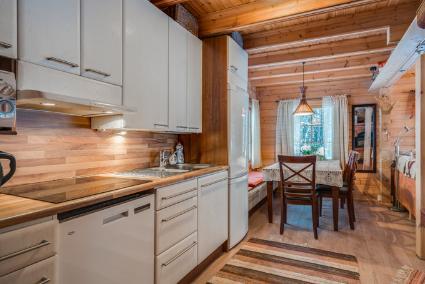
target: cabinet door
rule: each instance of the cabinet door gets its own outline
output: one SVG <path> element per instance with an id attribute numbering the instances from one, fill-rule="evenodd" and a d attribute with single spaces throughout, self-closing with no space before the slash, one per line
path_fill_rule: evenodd
<path id="1" fill-rule="evenodd" d="M 81 75 L 90 78 L 118 85 L 122 85 L 122 0 L 81 0 Z"/>
<path id="2" fill-rule="evenodd" d="M 172 19 L 169 19 L 169 77 L 170 113 L 172 124 L 171 128 L 176 131 L 188 131 L 187 118 L 188 118 L 187 111 L 188 110 L 187 103 L 187 96 L 188 94 L 187 90 L 188 72 L 188 42 L 187 37 L 188 31 Z"/>
<path id="3" fill-rule="evenodd" d="M 168 94 L 168 24 L 168 16 L 158 9 L 147 0 L 124 0 L 124 36 L 123 65 L 124 69 L 123 76 L 124 105 L 136 107 L 138 111 L 134 114 L 126 115 L 126 127 L 131 128 L 154 130 L 169 130 L 169 122 L 168 111 L 169 107 Z"/>
<path id="4" fill-rule="evenodd" d="M 212 253 L 228 239 L 228 171 L 200 178 L 199 179 L 198 202 L 198 263 L 200 263 Z"/>
<path id="5" fill-rule="evenodd" d="M 189 131 L 192 132 L 198 133 L 202 132 L 202 41 L 195 36 L 189 33 L 188 36 L 188 123 Z"/>
<path id="6" fill-rule="evenodd" d="M 13 58 L 17 58 L 17 0 L 0 0 L 0 56 L 3 56 Z"/>
<path id="7" fill-rule="evenodd" d="M 235 75 L 240 79 L 244 81 L 248 81 L 248 55 L 246 51 L 237 44 L 234 40 L 229 37 L 228 40 L 228 57 L 229 55 L 228 62 L 229 66 L 228 67 L 230 72 L 228 73 L 231 73 Z"/>
<path id="8" fill-rule="evenodd" d="M 80 74 L 80 0 L 21 0 L 18 7 L 19 11 L 19 23 L 18 27 L 19 31 L 19 56 L 22 60 L 71 73 Z"/>

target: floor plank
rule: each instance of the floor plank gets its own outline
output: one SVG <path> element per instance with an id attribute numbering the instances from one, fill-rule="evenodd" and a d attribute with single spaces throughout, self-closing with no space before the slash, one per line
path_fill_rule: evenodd
<path id="1" fill-rule="evenodd" d="M 296 206 L 290 206 L 288 210 L 288 224 L 283 235 L 279 235 L 280 205 L 276 196 L 274 206 L 274 224 L 267 223 L 267 209 L 265 204 L 250 217 L 249 223 L 250 227 L 247 238 L 254 237 L 296 244 L 306 245 L 312 247 L 355 255 L 358 259 L 361 279 L 361 283 L 390 283 L 397 270 L 405 264 L 415 268 L 425 270 L 425 262 L 415 256 L 415 225 L 413 221 L 408 220 L 407 213 L 398 213 L 390 211 L 388 207 L 377 203 L 374 198 L 358 193 L 355 197 L 356 215 L 357 219 L 355 231 L 350 230 L 346 210 L 340 210 L 340 216 L 339 232 L 333 232 L 331 203 L 329 199 L 324 202 L 323 215 L 320 219 L 319 240 L 314 240 L 312 228 L 310 207 Z M 237 250 L 236 249 L 224 254 L 212 264 L 196 279 L 195 283 L 204 283 L 214 275 Z"/>

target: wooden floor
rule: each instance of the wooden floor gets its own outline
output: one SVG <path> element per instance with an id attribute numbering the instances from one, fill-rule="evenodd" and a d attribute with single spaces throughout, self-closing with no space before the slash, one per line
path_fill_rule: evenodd
<path id="1" fill-rule="evenodd" d="M 311 212 L 309 207 L 297 206 L 289 206 L 288 211 L 288 221 L 289 225 L 285 226 L 285 231 L 283 235 L 279 235 L 280 205 L 276 196 L 274 204 L 274 224 L 268 224 L 265 204 L 250 217 L 248 237 L 254 237 L 283 242 L 306 245 L 312 247 L 355 255 L 358 259 L 361 279 L 361 283 L 390 283 L 393 276 L 401 266 L 406 265 L 420 269 L 425 270 L 425 261 L 418 259 L 415 254 L 415 226 L 413 222 L 408 220 L 406 213 L 397 213 L 390 211 L 387 207 L 377 204 L 372 198 L 362 194 L 356 194 L 356 228 L 353 232 L 349 228 L 346 210 L 340 210 L 340 219 L 339 232 L 333 232 L 332 225 L 331 204 L 329 199 L 324 204 L 324 216 L 320 218 L 319 240 L 314 240 L 311 224 Z M 204 283 L 215 274 L 238 249 L 234 249 L 223 255 L 212 264 L 196 279 L 195 283 Z"/>

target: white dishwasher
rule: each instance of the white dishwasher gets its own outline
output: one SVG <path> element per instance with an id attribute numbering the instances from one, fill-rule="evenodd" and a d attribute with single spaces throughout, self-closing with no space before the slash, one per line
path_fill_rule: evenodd
<path id="1" fill-rule="evenodd" d="M 154 195 L 138 195 L 129 196 L 60 214 L 58 216 L 59 222 L 59 283 L 64 284 L 73 283 L 85 284 L 148 283 L 154 283 Z"/>
<path id="2" fill-rule="evenodd" d="M 228 236 L 228 172 L 226 171 L 199 178 L 198 201 L 198 263 L 200 263 L 222 244 L 227 240 Z"/>

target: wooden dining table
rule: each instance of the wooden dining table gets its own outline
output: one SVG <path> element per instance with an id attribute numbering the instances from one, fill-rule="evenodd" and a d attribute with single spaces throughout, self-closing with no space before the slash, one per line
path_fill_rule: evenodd
<path id="1" fill-rule="evenodd" d="M 332 191 L 333 222 L 334 227 L 334 231 L 338 231 L 338 221 L 339 199 L 339 188 L 343 186 L 343 171 L 340 165 L 340 160 L 325 160 L 316 162 L 316 184 L 321 184 L 330 186 Z M 280 173 L 279 164 L 276 163 L 263 168 L 264 180 L 267 184 L 267 195 L 268 217 L 269 223 L 273 223 L 273 182 L 280 182 Z M 303 165 L 297 165 L 293 167 L 296 170 L 298 166 L 301 171 Z M 291 174 L 285 170 L 284 175 Z M 311 169 L 305 171 L 307 175 Z"/>

